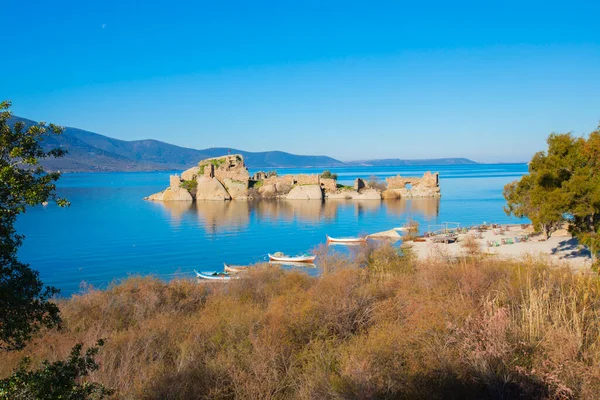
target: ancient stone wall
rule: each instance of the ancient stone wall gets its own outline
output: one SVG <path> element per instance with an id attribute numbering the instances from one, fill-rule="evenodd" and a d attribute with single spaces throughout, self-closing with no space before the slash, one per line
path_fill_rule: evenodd
<path id="1" fill-rule="evenodd" d="M 241 155 L 228 155 L 226 156 L 218 157 L 202 160 L 199 164 L 200 170 L 203 170 L 203 176 L 210 178 L 214 177 L 222 182 L 226 179 L 230 179 L 234 181 L 243 182 L 247 182 L 250 177 Z"/>
<path id="2" fill-rule="evenodd" d="M 299 175 L 294 175 L 294 183 L 298 185 L 319 185 L 320 183 L 320 176 L 316 174 L 297 174 Z"/>
<path id="3" fill-rule="evenodd" d="M 267 178 L 263 181 L 263 185 L 271 185 L 282 184 L 293 185 L 294 183 L 294 176 L 292 175 L 284 175 L 282 176 L 274 176 Z"/>
<path id="4" fill-rule="evenodd" d="M 321 176 L 320 180 L 320 184 L 323 189 L 327 192 L 333 192 L 337 190 L 337 182 L 335 179 L 327 178 L 322 178 Z"/>
<path id="5" fill-rule="evenodd" d="M 422 178 L 408 177 L 401 177 L 400 175 L 393 177 L 386 178 L 387 188 L 387 194 L 384 194 L 384 198 L 403 197 L 440 197 L 439 178 L 439 174 L 437 173 L 426 172 Z"/>

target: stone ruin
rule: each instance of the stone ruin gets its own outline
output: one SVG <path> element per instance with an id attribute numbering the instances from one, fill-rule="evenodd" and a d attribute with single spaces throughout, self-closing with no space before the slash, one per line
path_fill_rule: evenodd
<path id="1" fill-rule="evenodd" d="M 384 198 L 396 198 L 419 197 L 439 197 L 441 196 L 439 184 L 439 174 L 437 173 L 426 172 L 422 178 L 406 177 L 397 176 L 386 178 L 387 189 L 382 194 Z"/>
<path id="2" fill-rule="evenodd" d="M 359 177 L 352 187 L 338 187 L 336 179 L 324 178 L 318 174 L 300 174 L 279 176 L 275 173 L 258 172 L 250 176 L 242 155 L 234 154 L 202 160 L 198 165 L 185 171 L 180 175 L 170 175 L 170 186 L 163 191 L 149 196 L 146 200 L 163 201 L 226 200 L 238 199 L 243 200 L 272 198 L 293 200 L 332 199 L 361 200 L 374 200 L 417 197 L 440 197 L 439 174 L 427 172 L 422 178 L 409 178 L 398 176 L 387 178 L 386 183 L 370 184 Z"/>

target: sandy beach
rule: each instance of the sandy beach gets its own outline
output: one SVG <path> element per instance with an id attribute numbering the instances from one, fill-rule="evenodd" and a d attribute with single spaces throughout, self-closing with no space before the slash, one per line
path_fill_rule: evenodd
<path id="1" fill-rule="evenodd" d="M 589 252 L 584 246 L 579 245 L 576 239 L 563 229 L 555 231 L 548 240 L 543 240 L 541 235 L 533 233 L 531 227 L 523 228 L 519 225 L 505 225 L 498 229 L 491 229 L 481 232 L 472 230 L 464 234 L 459 234 L 458 241 L 450 244 L 440 243 L 434 243 L 430 237 L 423 242 L 409 242 L 417 255 L 421 259 L 441 256 L 456 257 L 468 255 L 464 245 L 467 236 L 476 236 L 475 241 L 479 246 L 481 252 L 506 259 L 540 259 L 556 265 L 567 266 L 574 270 L 583 271 L 589 270 L 592 264 Z M 514 238 L 528 236 L 528 240 L 523 242 Z"/>

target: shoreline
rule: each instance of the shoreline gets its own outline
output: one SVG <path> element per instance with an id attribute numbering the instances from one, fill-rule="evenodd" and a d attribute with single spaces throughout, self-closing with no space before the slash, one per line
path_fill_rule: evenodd
<path id="1" fill-rule="evenodd" d="M 436 243 L 430 238 L 418 242 L 410 241 L 404 242 L 411 246 L 415 254 L 421 261 L 433 257 L 464 257 L 470 255 L 465 243 L 469 236 L 473 239 L 473 250 L 483 255 L 494 256 L 500 259 L 510 260 L 537 259 L 555 265 L 568 266 L 572 271 L 583 272 L 590 271 L 592 264 L 590 253 L 585 246 L 579 244 L 576 238 L 563 229 L 553 232 L 547 240 L 543 240 L 540 234 L 534 233 L 530 224 L 525 228 L 520 225 L 507 225 L 498 225 L 498 229 L 491 229 L 481 232 L 471 228 L 467 233 L 459 234 L 456 243 Z M 527 241 L 516 241 L 520 237 L 528 237 Z"/>

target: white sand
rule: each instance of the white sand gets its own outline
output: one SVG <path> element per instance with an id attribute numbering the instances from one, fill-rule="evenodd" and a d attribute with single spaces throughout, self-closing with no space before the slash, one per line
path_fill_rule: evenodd
<path id="1" fill-rule="evenodd" d="M 491 230 L 482 232 L 483 238 L 476 239 L 482 252 L 507 259 L 520 259 L 531 258 L 540 259 L 555 264 L 566 265 L 573 269 L 582 271 L 589 270 L 591 266 L 591 259 L 588 251 L 582 246 L 567 232 L 563 230 L 556 231 L 548 240 L 542 241 L 540 235 L 532 235 L 530 229 L 524 230 L 519 226 L 509 226 L 509 231 L 499 234 Z M 467 254 L 463 245 L 465 238 L 468 234 L 460 234 L 458 243 L 446 244 L 433 243 L 430 238 L 423 242 L 409 242 L 419 258 L 424 259 L 430 257 L 459 257 Z M 502 244 L 497 247 L 488 247 L 487 241 L 495 241 L 501 244 L 501 239 L 514 239 L 514 237 L 529 234 L 529 241 L 510 244 Z M 475 230 L 468 233 L 475 234 Z"/>

